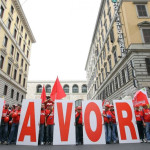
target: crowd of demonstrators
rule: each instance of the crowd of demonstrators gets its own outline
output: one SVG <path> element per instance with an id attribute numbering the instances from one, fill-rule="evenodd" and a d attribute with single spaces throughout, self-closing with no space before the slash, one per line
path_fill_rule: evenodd
<path id="1" fill-rule="evenodd" d="M 16 144 L 18 129 L 20 119 L 21 109 L 21 104 L 11 106 L 10 108 L 9 104 L 5 104 L 3 109 L 2 114 L 0 129 L 0 144 Z M 47 99 L 41 106 L 40 120 L 39 127 L 39 145 L 45 145 L 43 144 L 49 145 L 53 145 L 53 132 L 55 123 L 54 122 L 54 103 L 49 96 Z M 143 105 L 135 105 L 135 114 L 136 122 L 141 142 L 142 143 L 150 142 L 150 110 L 146 104 L 141 104 Z M 106 144 L 108 144 L 115 143 L 113 144 L 119 143 L 117 129 L 117 124 L 115 115 L 114 106 L 109 104 L 105 104 L 104 107 L 103 114 L 102 114 L 104 122 L 105 134 L 106 140 Z M 83 143 L 83 126 L 84 126 L 82 118 L 82 108 L 83 107 L 79 106 L 75 108 L 75 119 L 76 139 L 76 145 L 82 145 Z"/>

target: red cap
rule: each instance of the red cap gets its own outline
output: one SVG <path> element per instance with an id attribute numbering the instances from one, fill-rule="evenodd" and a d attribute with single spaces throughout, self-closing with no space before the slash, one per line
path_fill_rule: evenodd
<path id="1" fill-rule="evenodd" d="M 83 107 L 79 106 L 78 105 L 77 110 L 82 110 L 82 108 Z"/>
<path id="2" fill-rule="evenodd" d="M 104 106 L 110 108 L 110 106 L 111 105 L 107 104 Z"/>
<path id="3" fill-rule="evenodd" d="M 142 104 L 143 107 L 148 105 L 145 103 Z"/>
<path id="4" fill-rule="evenodd" d="M 53 104 L 51 103 L 47 103 L 47 106 L 53 106 Z"/>
<path id="5" fill-rule="evenodd" d="M 137 104 L 133 107 L 138 108 L 139 106 L 139 104 Z"/>

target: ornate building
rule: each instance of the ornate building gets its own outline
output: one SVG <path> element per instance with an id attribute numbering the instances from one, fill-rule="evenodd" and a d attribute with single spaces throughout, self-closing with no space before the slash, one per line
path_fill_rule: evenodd
<path id="1" fill-rule="evenodd" d="M 88 99 L 109 99 L 107 100 L 121 99 L 126 96 L 131 96 L 132 98 L 136 91 L 146 86 L 149 97 L 150 95 L 150 0 L 101 0 L 101 3 L 96 24 L 86 65 L 85 69 L 87 73 L 87 78 L 88 90 L 87 95 Z"/>
<path id="2" fill-rule="evenodd" d="M 26 97 L 27 87 L 28 72 L 30 64 L 30 59 L 31 47 L 32 43 L 35 43 L 35 39 L 24 13 L 19 1 L 20 0 L 0 0 L 0 97 L 5 99 L 8 103 L 12 104 L 17 103 L 21 103 L 21 100 Z"/>

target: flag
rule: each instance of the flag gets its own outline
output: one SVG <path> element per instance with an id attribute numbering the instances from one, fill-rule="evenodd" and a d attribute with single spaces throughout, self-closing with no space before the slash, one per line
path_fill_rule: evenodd
<path id="1" fill-rule="evenodd" d="M 105 98 L 102 102 L 102 107 L 103 107 L 105 103 Z"/>
<path id="2" fill-rule="evenodd" d="M 50 96 L 53 101 L 55 101 L 57 99 L 58 100 L 63 98 L 67 96 L 66 95 L 62 87 L 58 78 L 58 76 L 55 82 Z"/>
<path id="3" fill-rule="evenodd" d="M 146 88 L 144 88 L 136 92 L 132 101 L 133 101 L 133 105 L 135 106 L 136 104 L 140 104 L 144 103 L 149 104 L 148 98 L 146 90 Z"/>
<path id="4" fill-rule="evenodd" d="M 43 91 L 42 89 L 41 97 L 42 103 L 44 103 L 46 99 L 46 95 L 45 86 L 43 86 Z"/>

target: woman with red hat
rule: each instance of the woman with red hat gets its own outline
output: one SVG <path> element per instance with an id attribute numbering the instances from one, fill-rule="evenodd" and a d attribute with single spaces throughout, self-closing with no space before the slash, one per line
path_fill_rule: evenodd
<path id="1" fill-rule="evenodd" d="M 82 115 L 82 107 L 80 106 L 77 107 L 77 112 L 75 117 L 76 119 L 76 124 L 75 122 L 76 128 L 76 145 L 80 145 L 83 144 L 83 130 Z"/>

